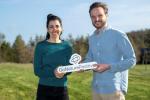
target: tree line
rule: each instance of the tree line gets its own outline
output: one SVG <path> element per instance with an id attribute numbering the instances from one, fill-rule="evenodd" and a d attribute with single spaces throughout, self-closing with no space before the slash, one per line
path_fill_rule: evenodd
<path id="1" fill-rule="evenodd" d="M 24 41 L 25 40 L 23 40 L 21 35 L 16 36 L 16 38 L 13 44 L 12 45 L 8 42 L 5 39 L 5 38 L 4 34 L 0 33 L 0 62 L 8 62 L 23 63 L 32 63 L 33 61 L 34 50 L 36 43 L 42 40 L 43 38 L 43 36 L 39 36 L 37 35 L 34 40 L 31 37 L 28 43 L 26 45 Z"/>
<path id="2" fill-rule="evenodd" d="M 34 50 L 35 47 L 38 42 L 44 40 L 45 38 L 45 36 L 40 36 L 36 35 L 33 40 L 31 37 L 27 44 L 24 41 L 21 35 L 16 36 L 16 38 L 13 44 L 11 44 L 7 41 L 5 39 L 5 35 L 2 33 L 0 33 L 0 63 L 5 62 L 25 63 L 31 63 L 33 62 Z M 141 49 L 144 48 L 150 48 L 150 29 L 143 29 L 145 30 L 140 30 L 128 32 L 127 34 L 134 48 L 136 55 L 137 59 L 137 63 L 141 63 Z M 68 37 L 64 40 L 67 40 L 71 42 L 73 47 L 74 52 L 78 53 L 79 54 L 84 58 L 84 57 L 88 50 L 88 37 L 90 36 L 82 36 L 74 38 L 72 35 L 68 35 Z"/>

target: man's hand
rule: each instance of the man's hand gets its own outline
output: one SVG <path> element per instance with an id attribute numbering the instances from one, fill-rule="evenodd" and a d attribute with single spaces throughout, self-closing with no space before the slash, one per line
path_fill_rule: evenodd
<path id="1" fill-rule="evenodd" d="M 58 69 L 55 69 L 54 73 L 57 78 L 62 78 L 63 77 L 65 73 L 61 73 L 56 70 Z"/>
<path id="2" fill-rule="evenodd" d="M 110 65 L 108 64 L 97 64 L 93 65 L 97 67 L 96 68 L 92 70 L 99 72 L 103 72 L 109 69 L 110 69 Z"/>

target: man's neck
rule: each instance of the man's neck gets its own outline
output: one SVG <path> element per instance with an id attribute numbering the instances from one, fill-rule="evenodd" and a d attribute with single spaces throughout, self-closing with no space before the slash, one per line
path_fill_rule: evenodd
<path id="1" fill-rule="evenodd" d="M 98 34 L 108 27 L 108 26 L 107 22 L 103 27 L 99 28 L 98 27 L 95 31 L 96 34 Z"/>
<path id="2" fill-rule="evenodd" d="M 105 29 L 108 25 L 107 22 L 103 27 L 99 28 L 97 28 L 97 30 L 101 30 Z"/>

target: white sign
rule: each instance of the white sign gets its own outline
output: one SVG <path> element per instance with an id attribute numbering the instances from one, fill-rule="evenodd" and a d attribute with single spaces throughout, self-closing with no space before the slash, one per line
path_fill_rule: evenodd
<path id="1" fill-rule="evenodd" d="M 58 72 L 62 73 L 71 72 L 83 70 L 93 69 L 97 67 L 92 65 L 97 64 L 96 62 L 91 62 L 78 64 L 81 60 L 81 56 L 78 54 L 73 54 L 71 57 L 69 62 L 74 65 L 61 66 L 57 68 Z"/>
<path id="2" fill-rule="evenodd" d="M 85 63 L 72 65 L 65 66 L 61 66 L 57 68 L 58 72 L 62 73 L 71 72 L 83 70 L 93 69 L 97 67 L 93 66 L 93 65 L 98 63 L 94 62 L 88 62 L 90 63 Z"/>

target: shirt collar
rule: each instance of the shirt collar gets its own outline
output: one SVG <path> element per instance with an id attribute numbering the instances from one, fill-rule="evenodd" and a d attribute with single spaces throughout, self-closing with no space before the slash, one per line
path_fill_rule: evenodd
<path id="1" fill-rule="evenodd" d="M 95 30 L 94 33 L 94 34 L 98 34 L 97 35 L 104 32 L 111 27 L 107 24 L 103 27 L 103 28 Z"/>

